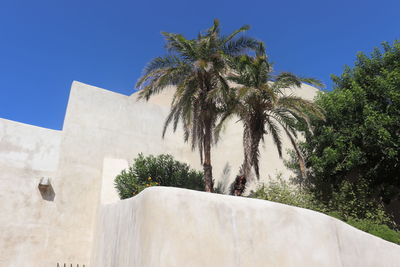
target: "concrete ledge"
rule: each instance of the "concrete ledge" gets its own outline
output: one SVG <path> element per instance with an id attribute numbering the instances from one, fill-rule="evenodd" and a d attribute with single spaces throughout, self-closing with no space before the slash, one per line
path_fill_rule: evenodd
<path id="1" fill-rule="evenodd" d="M 167 187 L 153 187 L 146 190 L 134 198 L 103 206 L 100 212 L 94 242 L 91 266 L 102 267 L 188 267 L 208 267 L 235 266 L 239 267 L 272 266 L 286 267 L 291 266 L 349 266 L 353 267 L 380 266 L 400 266 L 400 246 L 391 243 L 358 230 L 340 221 L 317 212 L 266 201 L 221 195 Z"/>

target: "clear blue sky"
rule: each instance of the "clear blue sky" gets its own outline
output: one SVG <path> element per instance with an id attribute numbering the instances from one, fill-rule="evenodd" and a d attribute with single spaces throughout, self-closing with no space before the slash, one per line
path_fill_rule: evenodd
<path id="1" fill-rule="evenodd" d="M 276 70 L 293 72 L 300 75 L 319 78 L 331 88 L 330 74 L 340 74 L 345 64 L 352 65 L 358 51 L 369 52 L 383 41 L 392 42 L 400 37 L 400 0 L 363 1 L 351 0 L 336 0 L 246 1 L 220 1 L 216 0 L 186 1 L 169 0 L 157 1 L 135 1 L 35 0 L 0 0 L 0 117 L 54 129 L 61 129 L 68 99 L 71 82 L 76 80 L 124 94 L 131 94 L 145 64 L 154 57 L 164 54 L 161 31 L 182 33 L 188 37 L 195 37 L 198 31 L 208 28 L 214 18 L 219 18 L 224 32 L 229 32 L 247 23 L 252 27 L 248 34 L 264 41 L 267 46 L 267 51 L 275 65 Z"/>

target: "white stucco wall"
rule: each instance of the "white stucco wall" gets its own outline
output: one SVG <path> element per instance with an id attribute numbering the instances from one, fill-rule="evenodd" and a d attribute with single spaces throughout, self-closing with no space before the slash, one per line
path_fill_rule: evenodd
<path id="1" fill-rule="evenodd" d="M 247 267 L 261 266 L 268 267 L 296 267 L 300 266 L 315 267 L 382 267 L 397 267 L 400 263 L 400 247 L 354 228 L 334 218 L 312 211 L 267 201 L 200 192 L 175 188 L 153 187 L 145 190 L 136 197 L 101 207 L 92 256 L 92 266 L 101 267 L 175 267 L 179 266 L 202 267 L 219 267 L 224 266 Z"/>
<path id="2" fill-rule="evenodd" d="M 161 139 L 162 126 L 169 111 L 169 104 L 172 94 L 170 89 L 147 102 L 137 102 L 137 94 L 126 96 L 78 82 L 73 82 L 62 131 L 56 131 L 0 119 L 0 252 L 0 266 L 30 266 L 34 267 L 55 266 L 57 262 L 88 264 L 89 262 L 97 210 L 101 202 L 110 203 L 116 201 L 116 192 L 110 187 L 116 174 L 139 153 L 154 154 L 168 153 L 173 155 L 176 159 L 187 163 L 196 168 L 201 169 L 198 152 L 191 151 L 190 146 L 183 142 L 182 130 L 178 129 L 177 133 L 168 132 L 165 139 Z M 220 142 L 213 150 L 213 168 L 214 178 L 218 181 L 224 176 L 233 179 L 242 161 L 242 131 L 240 123 L 232 121 L 227 125 Z M 267 137 L 261 152 L 261 168 L 262 178 L 274 177 L 278 171 L 286 175 L 290 174 L 284 167 L 271 140 Z M 51 201 L 43 199 L 37 187 L 41 176 L 51 177 L 56 197 Z M 310 99 L 314 96 L 317 90 L 305 84 L 301 89 L 293 92 Z M 223 169 L 230 169 L 230 175 L 223 174 Z M 285 140 L 284 147 L 289 148 L 289 144 Z"/>
<path id="3" fill-rule="evenodd" d="M 59 183 L 58 169 L 59 161 L 59 153 L 62 136 L 61 132 L 23 124 L 7 120 L 0 119 L 0 266 L 40 266 L 34 264 L 41 262 L 46 263 L 47 255 L 58 249 L 51 245 L 53 237 L 60 230 L 55 222 L 57 217 L 57 207 L 53 201 L 44 200 L 37 187 L 41 177 L 51 177 L 53 186 L 57 190 Z"/>
<path id="4" fill-rule="evenodd" d="M 129 165 L 128 161 L 123 159 L 119 159 L 105 158 L 103 162 L 102 182 L 101 185 L 101 197 L 100 204 L 108 204 L 118 202 L 120 199 L 118 193 L 114 187 L 114 178 L 121 173 L 121 170 L 128 169 Z"/>

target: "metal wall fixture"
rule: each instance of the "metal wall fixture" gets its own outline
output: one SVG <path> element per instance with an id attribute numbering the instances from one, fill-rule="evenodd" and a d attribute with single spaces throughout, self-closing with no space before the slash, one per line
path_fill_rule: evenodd
<path id="1" fill-rule="evenodd" d="M 48 177 L 41 177 L 39 182 L 38 187 L 41 192 L 47 191 L 51 186 L 51 179 Z"/>
<path id="2" fill-rule="evenodd" d="M 41 177 L 38 186 L 38 188 L 43 199 L 47 201 L 54 201 L 55 195 L 55 194 L 54 190 L 52 186 L 51 179 L 48 177 Z"/>

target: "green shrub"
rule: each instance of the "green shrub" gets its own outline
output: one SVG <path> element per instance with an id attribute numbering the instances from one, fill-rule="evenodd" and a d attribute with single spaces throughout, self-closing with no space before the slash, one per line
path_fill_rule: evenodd
<path id="1" fill-rule="evenodd" d="M 348 221 L 352 218 L 359 219 L 367 219 L 378 224 L 383 224 L 394 225 L 394 223 L 385 211 L 383 205 L 379 202 L 373 199 L 371 191 L 366 181 L 361 179 L 356 182 L 343 181 L 339 186 L 338 189 L 333 192 L 330 201 L 329 199 L 328 206 L 330 211 L 335 211 L 340 215 L 340 219 Z"/>
<path id="2" fill-rule="evenodd" d="M 310 192 L 304 189 L 301 190 L 298 188 L 281 179 L 277 180 L 260 186 L 248 196 L 255 198 L 267 200 L 321 212 L 346 222 L 354 227 L 391 242 L 400 244 L 400 231 L 395 230 L 395 224 L 391 218 L 387 216 L 383 208 L 374 202 L 363 199 L 362 195 L 364 191 L 363 185 L 357 185 L 361 188 L 354 187 L 354 185 L 347 183 L 343 183 L 338 193 L 334 194 L 329 204 L 325 204 L 320 201 Z M 394 227 L 393 230 L 388 226 Z"/>
<path id="3" fill-rule="evenodd" d="M 371 234 L 379 237 L 390 242 L 392 242 L 400 245 L 400 231 L 398 231 L 391 229 L 386 225 L 384 224 L 380 224 L 375 221 L 371 219 L 358 219 L 350 218 L 350 219 L 346 221 L 346 222 L 354 227 Z"/>
<path id="4" fill-rule="evenodd" d="M 128 170 L 123 170 L 115 179 L 115 186 L 121 199 L 129 198 L 137 194 L 147 187 L 160 185 L 161 186 L 170 186 L 203 191 L 204 189 L 203 173 L 192 169 L 188 165 L 175 160 L 171 155 L 143 156 L 143 154 L 139 154 L 137 158 L 134 160 L 133 165 L 128 168 Z"/>
<path id="5" fill-rule="evenodd" d="M 328 211 L 327 208 L 323 204 L 316 200 L 312 194 L 308 192 L 300 190 L 283 180 L 279 178 L 275 181 L 272 181 L 267 184 L 263 184 L 254 191 L 250 193 L 249 197 L 267 200 L 298 207 L 310 209 L 322 212 Z"/>

